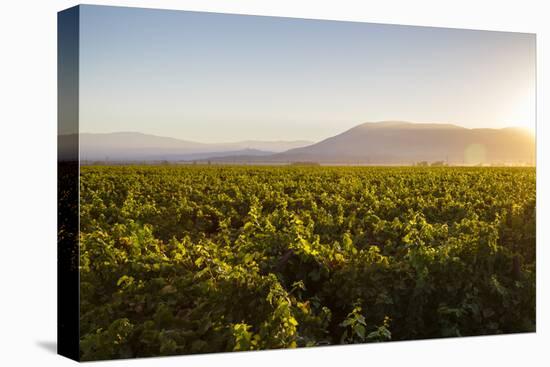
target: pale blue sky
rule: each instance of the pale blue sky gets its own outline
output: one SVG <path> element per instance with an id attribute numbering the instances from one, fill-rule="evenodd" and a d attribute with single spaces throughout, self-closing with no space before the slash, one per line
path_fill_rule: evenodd
<path id="1" fill-rule="evenodd" d="M 489 127 L 524 126 L 534 130 L 535 108 L 535 36 L 531 34 L 463 30 L 285 18 L 95 6 L 82 6 L 80 16 L 80 132 L 135 131 L 204 142 L 240 141 L 250 139 L 273 140 L 320 140 L 367 121 L 396 120 L 454 123 L 466 127 Z"/>

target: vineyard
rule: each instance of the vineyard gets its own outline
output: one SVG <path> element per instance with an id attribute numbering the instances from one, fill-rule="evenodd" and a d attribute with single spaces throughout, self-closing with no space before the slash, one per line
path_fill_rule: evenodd
<path id="1" fill-rule="evenodd" d="M 80 347 L 83 360 L 299 347 L 535 331 L 535 168 L 386 167 L 226 166 L 191 166 L 144 166 L 82 167 L 80 187 Z"/>

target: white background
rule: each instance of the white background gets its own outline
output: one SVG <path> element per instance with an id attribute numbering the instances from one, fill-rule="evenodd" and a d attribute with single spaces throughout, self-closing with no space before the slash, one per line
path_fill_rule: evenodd
<path id="1" fill-rule="evenodd" d="M 55 354 L 56 328 L 56 19 L 56 11 L 78 4 L 72 1 L 27 1 L 5 0 L 0 3 L 0 157 L 0 321 L 0 366 L 67 365 L 75 363 Z M 547 248 L 549 236 L 549 212 L 548 145 L 548 129 L 544 127 L 545 92 L 549 87 L 549 61 L 550 39 L 548 14 L 542 1 L 469 0 L 451 1 L 436 0 L 368 1 L 335 0 L 331 1 L 279 0 L 226 0 L 164 1 L 94 1 L 95 4 L 120 5 L 312 18 L 528 32 L 537 33 L 538 93 L 537 131 L 538 153 L 538 220 L 537 257 L 538 281 L 537 334 L 390 343 L 278 351 L 238 353 L 105 362 L 117 366 L 136 365 L 236 366 L 353 365 L 380 365 L 465 366 L 537 366 L 550 364 L 550 346 L 549 253 Z"/>

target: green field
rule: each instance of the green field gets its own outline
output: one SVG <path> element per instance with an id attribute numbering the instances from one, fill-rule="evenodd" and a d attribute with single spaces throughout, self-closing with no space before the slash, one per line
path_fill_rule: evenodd
<path id="1" fill-rule="evenodd" d="M 96 359 L 296 347 L 457 336 L 535 331 L 535 168 L 414 168 L 352 167 L 136 166 L 104 167 L 81 167 L 80 214 L 81 358 Z"/>

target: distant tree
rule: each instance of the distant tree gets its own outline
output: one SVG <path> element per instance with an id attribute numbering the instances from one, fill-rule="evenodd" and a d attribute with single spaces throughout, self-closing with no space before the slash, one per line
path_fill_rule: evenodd
<path id="1" fill-rule="evenodd" d="M 427 161 L 419 161 L 421 162 L 417 162 L 416 165 L 416 166 L 421 167 L 427 167 L 429 165 Z"/>
<path id="2" fill-rule="evenodd" d="M 446 166 L 446 163 L 443 161 L 436 161 L 432 163 L 431 162 L 431 166 L 435 167 Z"/>

